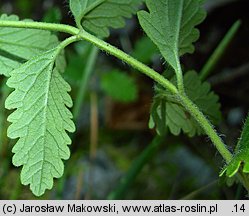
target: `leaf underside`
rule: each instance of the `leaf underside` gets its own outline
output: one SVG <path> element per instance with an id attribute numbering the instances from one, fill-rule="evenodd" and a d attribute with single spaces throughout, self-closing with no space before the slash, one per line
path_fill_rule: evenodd
<path id="1" fill-rule="evenodd" d="M 0 74 L 7 76 L 9 76 L 9 73 L 14 69 L 18 68 L 21 64 L 34 57 L 48 50 L 55 48 L 59 43 L 57 36 L 53 35 L 48 31 L 33 29 L 12 28 L 6 27 L 2 27 L 0 30 Z M 6 16 L 8 15 L 4 14 L 0 16 L 0 20 L 19 21 L 18 16 L 14 15 Z M 59 65 L 64 68 L 65 62 L 64 58 L 63 53 L 58 57 Z M 23 20 L 26 21 L 33 21 L 31 20 Z"/>
<path id="2" fill-rule="evenodd" d="M 58 178 L 62 176 L 64 168 L 62 160 L 68 159 L 70 155 L 69 149 L 67 145 L 71 144 L 71 140 L 65 131 L 72 132 L 75 130 L 71 112 L 66 108 L 72 106 L 72 102 L 71 98 L 67 92 L 70 91 L 70 86 L 64 81 L 55 65 L 55 59 L 58 52 L 57 49 L 53 49 L 28 61 L 16 69 L 10 72 L 10 77 L 7 82 L 8 86 L 15 89 L 7 99 L 5 105 L 7 109 L 17 109 L 8 117 L 8 121 L 12 123 L 8 129 L 8 137 L 14 139 L 19 138 L 12 151 L 15 153 L 13 157 L 13 164 L 16 166 L 23 166 L 21 173 L 21 180 L 22 184 L 26 185 L 30 184 L 30 187 L 33 193 L 38 196 L 42 195 L 46 189 L 51 189 L 53 185 L 53 178 Z"/>
<path id="3" fill-rule="evenodd" d="M 176 71 L 178 70 L 179 61 L 179 57 L 186 53 L 193 53 L 194 47 L 192 43 L 196 41 L 199 37 L 199 31 L 194 27 L 203 21 L 205 17 L 205 11 L 201 8 L 203 0 L 146 0 L 146 4 L 148 8 L 149 12 L 143 11 L 139 11 L 138 14 L 139 21 L 142 27 L 151 40 L 156 44 L 165 59 L 172 68 Z"/>
<path id="4" fill-rule="evenodd" d="M 80 23 L 83 27 L 85 29 L 91 32 L 100 37 L 108 37 L 110 33 L 108 28 L 122 28 L 125 24 L 125 18 L 130 18 L 132 14 L 136 12 L 138 7 L 144 0 L 70 0 L 70 8 L 75 17 L 76 23 Z"/>
<path id="5" fill-rule="evenodd" d="M 242 172 L 247 173 L 249 173 L 249 116 L 248 116 L 245 123 L 242 131 L 241 136 L 235 149 L 233 157 L 231 161 L 223 170 L 221 174 L 222 176 L 225 172 L 227 176 L 230 177 L 234 176 L 238 171 L 241 167 Z"/>
<path id="6" fill-rule="evenodd" d="M 191 137 L 202 134 L 203 132 L 201 128 L 194 118 L 189 114 L 172 95 L 163 89 L 156 87 L 156 94 L 152 105 L 149 125 L 150 129 L 155 127 L 157 131 L 160 135 L 164 134 L 167 127 L 168 127 L 171 133 L 175 135 L 179 135 L 181 131 Z M 217 124 L 221 119 L 221 114 L 220 110 L 219 97 L 211 91 L 209 83 L 205 82 L 202 83 L 197 73 L 193 71 L 188 71 L 184 76 L 184 84 L 186 92 L 188 96 L 200 109 L 211 121 L 213 124 Z M 172 80 L 173 84 L 175 81 L 175 76 Z"/>

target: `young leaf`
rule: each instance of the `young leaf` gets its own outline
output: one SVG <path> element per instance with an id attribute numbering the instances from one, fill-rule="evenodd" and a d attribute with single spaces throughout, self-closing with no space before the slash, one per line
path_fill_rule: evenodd
<path id="1" fill-rule="evenodd" d="M 221 174 L 221 175 L 225 173 L 226 171 L 226 175 L 229 177 L 231 177 L 235 175 L 238 171 L 241 166 L 243 172 L 245 173 L 249 173 L 249 115 L 248 115 L 242 131 L 241 136 L 235 149 L 234 155 L 232 161 L 226 166 Z"/>
<path id="2" fill-rule="evenodd" d="M 136 100 L 138 95 L 138 92 L 137 87 L 133 79 L 122 71 L 114 70 L 103 75 L 101 81 L 101 87 L 104 92 L 115 100 L 122 102 L 132 102 Z"/>
<path id="3" fill-rule="evenodd" d="M 30 184 L 30 187 L 33 193 L 38 196 L 42 195 L 46 189 L 51 189 L 53 185 L 53 178 L 58 178 L 62 176 L 64 168 L 62 160 L 68 159 L 70 155 L 69 149 L 67 146 L 72 142 L 66 132 L 72 132 L 76 129 L 72 120 L 72 115 L 68 108 L 72 106 L 72 102 L 71 98 L 67 92 L 70 91 L 70 87 L 63 79 L 58 71 L 54 66 L 56 56 L 58 53 L 58 49 L 53 49 L 30 60 L 16 69 L 10 72 L 11 77 L 7 81 L 8 86 L 15 89 L 7 99 L 5 105 L 7 109 L 17 109 L 8 117 L 8 121 L 12 123 L 8 129 L 8 137 L 14 139 L 19 138 L 12 150 L 15 154 L 13 158 L 13 164 L 16 166 L 23 166 L 21 174 L 21 180 L 22 184 L 26 185 Z"/>
<path id="4" fill-rule="evenodd" d="M 137 11 L 138 6 L 140 5 L 143 0 L 90 0 L 92 1 L 86 0 L 70 0 L 70 8 L 75 18 L 75 20 L 78 26 L 81 25 L 87 30 L 95 34 L 100 37 L 105 37 L 109 36 L 109 28 L 122 28 L 125 24 L 124 18 L 128 18 Z"/>
<path id="5" fill-rule="evenodd" d="M 0 28 L 0 74 L 7 76 L 9 76 L 10 71 L 18 67 L 23 63 L 32 58 L 44 52 L 57 46 L 59 42 L 56 36 L 52 34 L 48 31 L 33 29 L 12 28 L 8 27 Z M 20 19 L 14 15 L 8 16 L 4 14 L 0 16 L 0 20 L 17 21 Z M 59 61 L 63 61 L 63 56 L 62 54 Z M 33 21 L 31 20 L 23 20 L 26 21 Z"/>
<path id="6" fill-rule="evenodd" d="M 194 46 L 191 44 L 198 39 L 199 35 L 199 31 L 194 27 L 203 21 L 205 17 L 205 12 L 201 7 L 203 0 L 156 0 L 146 0 L 146 4 L 148 8 L 150 13 L 143 11 L 139 11 L 138 14 L 139 21 L 142 27 L 146 33 L 150 38 L 157 46 L 165 59 L 171 66 L 175 71 L 178 71 L 179 60 L 179 56 L 180 56 L 186 53 L 192 53 L 194 50 Z"/>
<path id="7" fill-rule="evenodd" d="M 173 135 L 179 135 L 182 130 L 186 134 L 191 137 L 198 133 L 198 135 L 202 134 L 202 130 L 199 125 L 196 121 L 180 104 L 173 96 L 163 89 L 157 88 L 157 92 L 152 105 L 151 114 L 149 125 L 150 129 L 156 127 L 158 133 L 163 134 L 167 126 L 170 130 Z M 202 83 L 197 73 L 193 71 L 188 71 L 184 76 L 184 82 L 186 93 L 188 96 L 213 123 L 216 124 L 221 120 L 220 104 L 218 102 L 219 98 L 214 92 L 210 91 L 210 85 L 206 82 Z M 175 83 L 175 79 L 171 81 Z"/>

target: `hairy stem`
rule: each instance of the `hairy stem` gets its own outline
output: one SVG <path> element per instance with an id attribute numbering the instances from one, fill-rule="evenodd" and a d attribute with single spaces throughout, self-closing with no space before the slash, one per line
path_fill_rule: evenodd
<path id="1" fill-rule="evenodd" d="M 57 48 L 58 52 L 59 55 L 59 52 L 69 45 L 70 44 L 79 40 L 79 38 L 76 34 L 75 36 L 72 36 L 66 39 L 59 44 Z"/>
<path id="2" fill-rule="evenodd" d="M 151 78 L 158 83 L 165 87 L 173 94 L 177 94 L 178 92 L 177 88 L 168 80 L 158 73 L 149 67 L 134 58 L 121 50 L 102 40 L 92 35 L 85 31 L 81 31 L 79 35 L 79 37 L 94 44 L 102 50 L 120 59 L 128 64 Z"/>
<path id="3" fill-rule="evenodd" d="M 227 164 L 232 160 L 232 155 L 230 151 L 226 148 L 226 146 L 215 130 L 211 123 L 210 123 L 204 115 L 199 109 L 187 96 L 179 94 L 179 99 L 182 104 L 196 120 L 203 129 L 205 132 L 209 137 L 215 146 L 218 151 L 225 160 Z M 249 181 L 244 172 L 239 171 L 237 176 L 249 194 Z"/>
<path id="4" fill-rule="evenodd" d="M 72 35 L 76 35 L 78 34 L 80 30 L 78 28 L 71 26 L 63 24 L 46 23 L 42 22 L 36 22 L 18 21 L 14 21 L 0 20 L 0 27 L 6 27 L 25 28 L 38 29 L 42 30 L 57 31 L 67 33 Z"/>
<path id="5" fill-rule="evenodd" d="M 177 84 L 179 91 L 181 94 L 185 94 L 183 79 L 183 75 L 181 66 L 180 61 L 177 61 L 177 70 L 176 74 L 177 80 Z"/>
<path id="6" fill-rule="evenodd" d="M 214 128 L 204 115 L 199 109 L 188 97 L 184 95 L 184 96 L 179 94 L 179 99 L 181 103 L 189 112 L 192 116 L 192 117 L 196 119 L 196 120 L 203 129 L 207 135 L 208 135 L 215 146 L 224 159 L 225 159 L 226 163 L 228 163 L 230 162 L 232 158 L 232 154 L 231 153 L 226 147 L 226 146 L 220 137 L 216 132 Z"/>
<path id="7" fill-rule="evenodd" d="M 210 138 L 220 153 L 227 163 L 231 161 L 232 155 L 227 149 L 225 145 L 214 129 L 210 122 L 206 118 L 200 110 L 183 94 L 179 93 L 175 86 L 166 79 L 153 70 L 122 51 L 115 47 L 107 43 L 84 31 L 80 33 L 80 37 L 94 44 L 101 49 L 111 54 L 124 61 L 133 67 L 137 69 L 153 79 L 153 80 L 157 82 L 170 91 L 179 97 L 181 103 L 191 114 L 198 122 L 203 128 L 206 133 Z"/>

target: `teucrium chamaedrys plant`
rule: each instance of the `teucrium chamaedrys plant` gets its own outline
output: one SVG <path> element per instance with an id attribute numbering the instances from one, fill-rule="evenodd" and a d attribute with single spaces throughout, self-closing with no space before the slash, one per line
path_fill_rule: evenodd
<path id="1" fill-rule="evenodd" d="M 7 85 L 14 90 L 7 99 L 5 105 L 7 109 L 16 109 L 7 119 L 12 123 L 8 129 L 8 137 L 18 140 L 13 149 L 13 165 L 22 166 L 21 177 L 22 184 L 29 185 L 33 193 L 38 196 L 42 195 L 46 189 L 51 189 L 53 185 L 53 178 L 58 178 L 62 176 L 64 168 L 63 161 L 69 158 L 70 154 L 68 146 L 71 142 L 67 132 L 74 132 L 75 127 L 72 121 L 73 117 L 69 109 L 72 105 L 72 100 L 68 93 L 70 88 L 61 75 L 65 68 L 65 63 L 63 53 L 64 48 L 75 41 L 84 40 L 93 44 L 102 50 L 113 55 L 153 79 L 156 83 L 156 90 L 151 112 L 150 127 L 155 127 L 160 135 L 167 126 L 173 134 L 177 135 L 182 131 L 190 136 L 202 133 L 207 134 L 228 165 L 224 170 L 230 177 L 238 172 L 239 179 L 249 191 L 249 184 L 245 173 L 248 173 L 248 120 L 243 131 L 242 136 L 234 155 L 230 153 L 210 122 L 217 123 L 220 117 L 218 98 L 210 89 L 209 84 L 201 80 L 196 72 L 192 71 L 183 74 L 179 58 L 186 53 L 192 53 L 194 49 L 193 44 L 199 37 L 199 31 L 194 27 L 205 19 L 205 13 L 202 7 L 203 0 L 149 0 L 145 2 L 148 8 L 148 12 L 138 11 L 138 19 L 145 32 L 158 48 L 168 65 L 167 70 L 161 75 L 155 71 L 124 52 L 100 39 L 109 36 L 109 28 L 119 28 L 124 26 L 124 19 L 136 12 L 143 0 L 69 0 L 70 8 L 75 20 L 77 27 L 61 24 L 44 23 L 27 20 L 19 21 L 18 17 L 13 15 L 9 16 L 3 14 L 0 18 L 0 47 L 2 51 L 0 55 L 0 73 L 8 78 Z M 49 31 L 56 31 L 68 33 L 72 36 L 61 42 Z M 245 163 L 243 169 L 239 170 L 241 162 Z M 167 79 L 172 71 L 175 76 Z"/>

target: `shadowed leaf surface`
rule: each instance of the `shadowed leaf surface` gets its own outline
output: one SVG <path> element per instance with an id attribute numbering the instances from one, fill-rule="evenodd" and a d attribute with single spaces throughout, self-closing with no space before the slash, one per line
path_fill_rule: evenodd
<path id="1" fill-rule="evenodd" d="M 156 128 L 159 134 L 163 134 L 167 127 L 169 128 L 171 133 L 175 135 L 179 135 L 181 131 L 191 137 L 195 135 L 199 135 L 203 132 L 199 125 L 196 121 L 179 103 L 176 98 L 175 98 L 164 89 L 157 88 L 151 110 L 151 115 L 149 124 L 150 128 Z M 217 124 L 221 119 L 221 114 L 220 110 L 219 97 L 215 93 L 211 91 L 209 83 L 201 81 L 197 73 L 193 71 L 188 71 L 184 76 L 184 82 L 186 93 L 189 97 L 200 109 L 212 122 L 212 123 Z M 173 78 L 171 82 L 175 82 L 175 78 Z"/>

